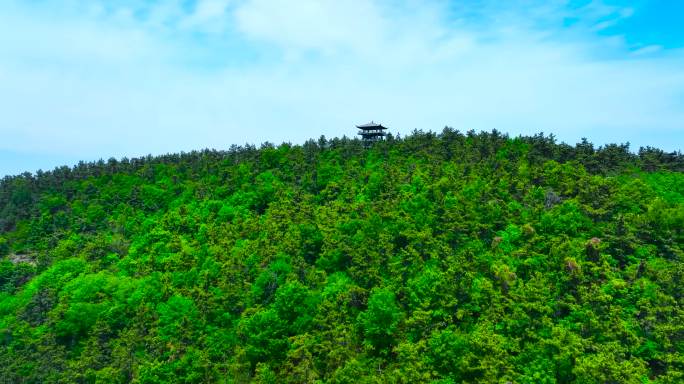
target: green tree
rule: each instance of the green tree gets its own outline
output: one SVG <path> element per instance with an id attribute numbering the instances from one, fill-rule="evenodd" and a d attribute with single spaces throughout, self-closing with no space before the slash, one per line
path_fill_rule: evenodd
<path id="1" fill-rule="evenodd" d="M 403 318 L 403 314 L 396 302 L 395 294 L 387 288 L 383 288 L 374 290 L 368 300 L 368 308 L 358 316 L 358 324 L 362 331 L 365 338 L 364 343 L 375 351 L 384 352 L 394 344 L 399 328 L 400 322 Z"/>

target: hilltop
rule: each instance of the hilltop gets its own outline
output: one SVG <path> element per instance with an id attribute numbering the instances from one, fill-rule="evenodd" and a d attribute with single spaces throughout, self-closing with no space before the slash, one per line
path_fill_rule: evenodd
<path id="1" fill-rule="evenodd" d="M 512 138 L 497 132 L 463 133 L 446 128 L 439 134 L 417 131 L 403 138 L 391 136 L 367 150 L 357 139 L 310 140 L 303 145 L 263 145 L 91 163 L 5 178 L 0 183 L 0 382 L 149 383 L 178 382 L 339 383 L 379 382 L 416 383 L 502 382 L 523 383 L 675 383 L 684 381 L 684 155 L 646 147 L 631 153 L 627 144 L 596 147 L 585 140 L 571 147 L 545 135 Z"/>

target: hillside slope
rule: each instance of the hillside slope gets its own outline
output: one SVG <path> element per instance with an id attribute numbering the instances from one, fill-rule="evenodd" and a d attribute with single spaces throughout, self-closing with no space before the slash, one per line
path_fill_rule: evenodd
<path id="1" fill-rule="evenodd" d="M 0 189 L 0 382 L 139 383 L 183 382 L 334 383 L 506 382 L 519 383 L 672 383 L 684 381 L 684 156 L 646 148 L 633 155 L 625 146 L 612 145 L 597 149 L 586 141 L 571 147 L 542 135 L 512 139 L 497 132 L 463 134 L 446 128 L 440 135 L 420 132 L 363 149 L 358 140 L 341 139 L 310 141 L 302 146 L 235 147 L 225 152 L 209 151 L 88 164 L 3 179 Z"/>

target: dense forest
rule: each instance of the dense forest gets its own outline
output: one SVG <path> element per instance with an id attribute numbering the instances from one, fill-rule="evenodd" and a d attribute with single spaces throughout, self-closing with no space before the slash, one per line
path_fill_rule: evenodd
<path id="1" fill-rule="evenodd" d="M 596 147 L 586 140 L 572 146 L 545 135 L 512 138 L 498 132 L 460 132 L 446 127 L 440 134 L 418 131 L 404 137 L 392 136 L 366 150 L 358 139 L 311 140 L 302 145 L 251 145 L 161 156 L 103 161 L 8 177 L 0 181 L 0 382 L 23 383 L 484 383 L 682 383 L 684 374 L 684 155 L 648 147 L 632 152 L 627 144 Z"/>

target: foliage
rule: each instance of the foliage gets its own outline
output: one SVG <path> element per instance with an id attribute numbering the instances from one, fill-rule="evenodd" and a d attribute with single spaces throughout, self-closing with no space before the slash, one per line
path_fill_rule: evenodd
<path id="1" fill-rule="evenodd" d="M 0 182 L 0 382 L 128 383 L 199 382 L 244 383 L 461 383 L 674 383 L 684 381 L 684 297 L 681 293 L 684 269 L 684 156 L 648 147 L 631 154 L 626 144 L 597 147 L 585 140 L 574 146 L 556 142 L 553 136 L 509 137 L 498 132 L 465 134 L 446 127 L 440 134 L 417 131 L 403 138 L 391 136 L 367 150 L 356 139 L 311 140 L 302 145 L 235 146 L 226 151 L 206 151 L 96 162 L 7 177 Z"/>

